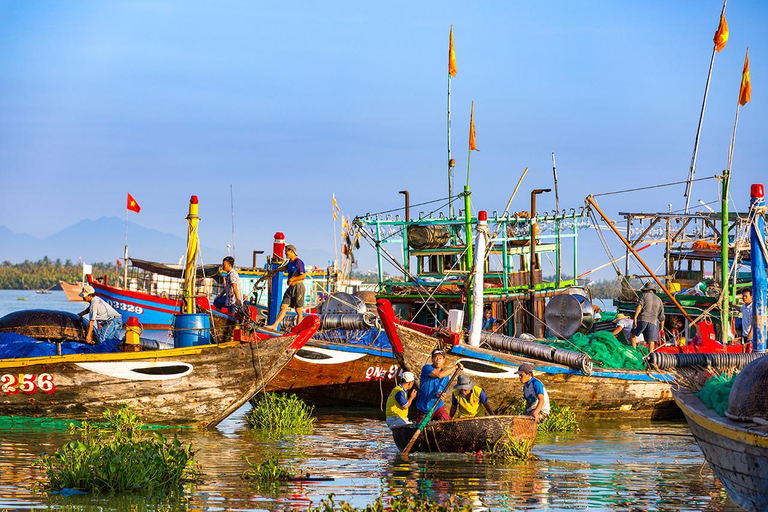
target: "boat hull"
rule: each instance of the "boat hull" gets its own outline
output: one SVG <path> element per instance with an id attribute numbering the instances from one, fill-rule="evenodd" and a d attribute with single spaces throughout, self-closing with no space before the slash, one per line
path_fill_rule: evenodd
<path id="1" fill-rule="evenodd" d="M 400 366 L 390 349 L 310 340 L 272 381 L 267 387 L 267 391 L 291 393 L 315 406 L 332 406 L 340 404 L 374 406 L 382 406 L 395 384 L 395 379 L 401 372 Z"/>
<path id="2" fill-rule="evenodd" d="M 580 417 L 615 419 L 646 418 L 657 419 L 679 417 L 680 413 L 672 397 L 670 386 L 672 374 L 660 372 L 647 373 L 639 371 L 599 369 L 588 375 L 578 370 L 553 363 L 539 361 L 502 352 L 460 344 L 447 346 L 446 358 L 448 367 L 462 362 L 468 376 L 477 384 L 484 388 L 494 410 L 502 414 L 511 413 L 523 398 L 522 386 L 515 372 L 521 363 L 528 363 L 534 365 L 534 375 L 542 381 L 551 399 L 561 407 L 569 407 Z M 443 343 L 437 338 L 396 324 L 398 336 L 403 347 L 402 366 L 418 375 L 423 365 L 429 363 L 432 350 Z"/>
<path id="3" fill-rule="evenodd" d="M 165 350 L 128 353 L 84 354 L 0 360 L 0 415 L 28 416 L 82 420 L 100 420 L 104 411 L 128 404 L 146 423 L 199 426 L 204 428 L 214 426 L 240 407 L 259 391 L 288 363 L 300 346 L 297 336 L 293 335 L 252 343 L 231 343 Z"/>
<path id="4" fill-rule="evenodd" d="M 423 431 L 412 448 L 410 452 L 445 453 L 475 453 L 482 450 L 487 450 L 496 445 L 524 441 L 533 443 L 536 437 L 537 425 L 533 418 L 529 416 L 508 416 L 498 415 L 452 420 L 428 422 Z M 399 450 L 403 451 L 410 441 L 417 430 L 416 423 L 392 428 L 393 439 Z"/>
<path id="5" fill-rule="evenodd" d="M 696 440 L 707 461 L 725 488 L 730 498 L 739 506 L 750 511 L 761 511 L 768 510 L 768 426 L 751 423 L 741 423 L 719 416 L 713 411 L 707 408 L 692 392 L 685 390 L 674 390 L 674 397 L 682 411 Z"/>
<path id="6" fill-rule="evenodd" d="M 79 284 L 71 284 L 60 280 L 59 283 L 60 286 L 65 295 L 70 302 L 85 302 L 79 295 L 82 290 L 82 285 L 78 283 Z"/>

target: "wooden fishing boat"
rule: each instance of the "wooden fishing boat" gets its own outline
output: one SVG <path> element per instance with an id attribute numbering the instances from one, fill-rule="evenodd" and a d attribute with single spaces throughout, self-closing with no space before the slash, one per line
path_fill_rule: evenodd
<path id="1" fill-rule="evenodd" d="M 412 448 L 410 452 L 447 453 L 475 453 L 482 450 L 488 450 L 498 446 L 523 441 L 533 444 L 536 438 L 537 426 L 533 417 L 516 415 L 512 416 L 497 415 L 462 419 L 428 422 L 420 436 Z M 412 438 L 417 429 L 416 423 L 392 428 L 392 433 L 394 441 L 400 451 L 404 450 Z"/>
<path id="2" fill-rule="evenodd" d="M 609 419 L 646 418 L 658 419 L 680 416 L 669 389 L 674 375 L 667 372 L 650 372 L 620 369 L 577 369 L 561 364 L 524 357 L 501 351 L 467 345 L 454 335 L 453 344 L 446 344 L 446 338 L 439 337 L 435 329 L 406 322 L 399 322 L 382 310 L 380 302 L 380 317 L 393 345 L 393 350 L 404 368 L 418 374 L 423 366 L 431 361 L 431 351 L 439 346 L 446 351 L 446 365 L 451 366 L 460 363 L 464 366 L 464 373 L 470 375 L 474 382 L 484 388 L 493 409 L 503 414 L 511 411 L 522 399 L 522 386 L 516 373 L 520 364 L 528 363 L 534 366 L 534 375 L 541 379 L 547 389 L 550 399 L 562 407 L 570 407 L 578 416 Z"/>
<path id="3" fill-rule="evenodd" d="M 62 290 L 65 294 L 67 298 L 70 302 L 83 302 L 82 298 L 78 295 L 82 292 L 82 284 L 79 283 L 75 284 L 71 284 L 60 280 L 59 284 Z"/>
<path id="4" fill-rule="evenodd" d="M 243 343 L 235 341 L 226 343 L 182 348 L 126 353 L 81 354 L 0 360 L 0 415 L 100 420 L 104 411 L 127 403 L 148 424 L 189 425 L 207 428 L 216 425 L 244 404 L 267 385 L 316 331 L 319 325 L 318 317 L 310 316 L 290 335 Z"/>
<path id="5" fill-rule="evenodd" d="M 677 404 L 683 412 L 691 430 L 708 462 L 728 493 L 729 497 L 741 507 L 750 511 L 763 511 L 768 509 L 768 424 L 748 422 L 739 422 L 720 416 L 714 411 L 707 408 L 691 390 L 675 389 L 673 394 Z"/>

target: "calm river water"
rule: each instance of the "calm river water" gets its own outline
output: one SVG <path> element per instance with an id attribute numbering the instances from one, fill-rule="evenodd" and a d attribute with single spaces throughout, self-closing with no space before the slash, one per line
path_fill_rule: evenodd
<path id="1" fill-rule="evenodd" d="M 73 438 L 60 423 L 19 419 L 0 420 L 0 509 L 123 510 L 278 510 L 316 505 L 330 493 L 357 506 L 364 506 L 379 497 L 397 496 L 405 492 L 417 493 L 436 501 L 445 501 L 452 496 L 478 510 L 737 510 L 703 459 L 683 420 L 676 422 L 627 421 L 584 423 L 578 434 L 540 436 L 533 451 L 538 460 L 522 464 L 495 464 L 485 459 L 460 455 L 412 455 L 407 459 L 400 457 L 379 410 L 337 409 L 318 410 L 315 432 L 311 435 L 268 442 L 249 431 L 244 419 L 247 405 L 210 432 L 182 429 L 166 431 L 194 444 L 203 473 L 203 483 L 188 487 L 183 497 L 158 501 L 133 497 L 51 496 L 35 491 L 35 483 L 44 481 L 44 473 L 31 465 L 41 453 L 50 452 Z M 274 489 L 261 489 L 239 477 L 248 467 L 245 456 L 256 462 L 271 454 L 314 476 L 334 478 L 323 482 L 293 482 Z M 27 291 L 0 291 L 0 316 L 14 310 L 37 308 L 79 311 L 82 305 L 67 302 L 61 291 L 42 296 Z M 638 434 L 653 430 L 661 433 L 657 436 Z"/>

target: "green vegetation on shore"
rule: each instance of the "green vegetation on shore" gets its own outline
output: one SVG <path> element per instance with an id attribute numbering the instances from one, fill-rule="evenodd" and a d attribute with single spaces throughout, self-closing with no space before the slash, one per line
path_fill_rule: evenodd
<path id="1" fill-rule="evenodd" d="M 0 289 L 26 290 L 49 289 L 57 287 L 60 280 L 72 283 L 79 282 L 82 278 L 82 266 L 69 260 L 63 262 L 59 259 L 51 260 L 47 256 L 42 259 L 34 262 L 28 260 L 21 263 L 12 263 L 6 260 L 0 264 Z M 115 264 L 101 263 L 94 263 L 93 268 L 93 274 L 97 276 L 114 273 Z"/>
<path id="2" fill-rule="evenodd" d="M 278 439 L 286 435 L 295 434 L 310 434 L 314 428 L 313 407 L 309 406 L 294 394 L 289 395 L 281 393 L 263 393 L 251 399 L 252 410 L 246 415 L 246 420 L 253 429 L 259 431 L 269 438 Z"/>

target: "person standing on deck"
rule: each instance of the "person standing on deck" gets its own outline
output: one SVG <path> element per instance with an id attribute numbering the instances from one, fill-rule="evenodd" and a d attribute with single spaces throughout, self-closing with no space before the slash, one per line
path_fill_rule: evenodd
<path id="1" fill-rule="evenodd" d="M 412 372 L 404 372 L 402 376 L 402 382 L 393 389 L 388 398 L 386 405 L 386 425 L 391 428 L 396 426 L 410 424 L 408 417 L 408 410 L 417 395 L 417 391 L 414 389 L 415 377 Z"/>
<path id="2" fill-rule="evenodd" d="M 228 308 L 232 308 L 232 306 L 240 306 L 242 302 L 239 286 L 239 276 L 237 272 L 234 268 L 234 257 L 228 256 L 223 259 L 222 268 L 226 274 L 224 277 L 224 289 L 220 295 L 214 300 L 213 304 L 217 309 Z"/>
<path id="3" fill-rule="evenodd" d="M 451 418 L 455 419 L 464 418 L 470 418 L 487 415 L 491 416 L 495 414 L 488 403 L 486 394 L 482 387 L 473 384 L 469 376 L 464 375 L 460 375 L 454 388 L 450 413 Z M 482 404 L 483 409 L 479 408 Z"/>
<path id="4" fill-rule="evenodd" d="M 743 304 L 740 309 L 742 321 L 742 332 L 741 343 L 744 344 L 752 342 L 753 336 L 752 328 L 753 324 L 754 306 L 752 296 L 752 289 L 747 288 L 742 291 L 742 296 Z"/>
<path id="5" fill-rule="evenodd" d="M 122 325 L 122 321 L 120 313 L 102 299 L 96 296 L 94 288 L 90 284 L 85 284 L 80 294 L 79 294 L 89 305 L 86 309 L 78 314 L 81 318 L 86 314 L 90 314 L 89 319 L 86 337 L 86 344 L 92 344 L 101 343 L 109 339 L 118 339 Z M 94 333 L 98 342 L 93 341 Z"/>
<path id="6" fill-rule="evenodd" d="M 654 293 L 654 288 L 649 281 L 642 288 L 643 293 L 636 308 L 634 316 L 634 327 L 631 332 L 631 341 L 633 348 L 637 348 L 637 336 L 643 334 L 645 339 L 649 344 L 649 351 L 654 352 L 656 341 L 659 341 L 659 334 L 663 330 L 665 318 L 663 301 Z"/>
<path id="7" fill-rule="evenodd" d="M 449 368 L 444 367 L 446 358 L 443 350 L 439 348 L 432 351 L 432 364 L 425 365 L 422 369 L 420 377 L 420 392 L 417 397 L 415 406 L 417 410 L 416 422 L 419 423 L 432 408 L 437 403 L 431 419 L 444 420 L 449 420 L 450 416 L 446 410 L 443 402 L 444 394 L 443 389 L 447 386 L 450 381 L 450 376 L 455 369 L 463 369 L 462 365 L 459 362 L 455 367 Z"/>
<path id="8" fill-rule="evenodd" d="M 533 376 L 533 366 L 527 363 L 520 365 L 516 373 L 520 378 L 521 383 L 523 384 L 523 395 L 526 402 L 526 410 L 524 414 L 533 417 L 537 423 L 544 421 L 550 413 L 550 402 L 548 394 L 540 380 Z"/>
<path id="9" fill-rule="evenodd" d="M 271 272 L 275 273 L 284 271 L 288 273 L 288 288 L 284 294 L 282 301 L 280 310 L 274 324 L 266 326 L 267 329 L 278 330 L 281 323 L 286 314 L 289 307 L 295 309 L 296 313 L 296 326 L 303 320 L 303 310 L 305 295 L 305 287 L 303 282 L 306 277 L 306 273 L 305 266 L 302 260 L 298 258 L 295 245 L 289 244 L 285 248 L 285 253 L 289 260 L 286 264 Z"/>

